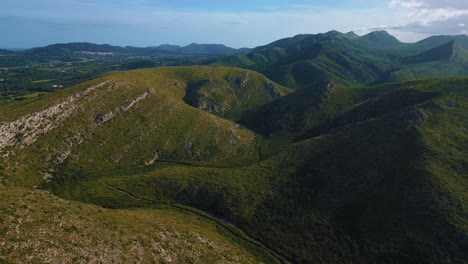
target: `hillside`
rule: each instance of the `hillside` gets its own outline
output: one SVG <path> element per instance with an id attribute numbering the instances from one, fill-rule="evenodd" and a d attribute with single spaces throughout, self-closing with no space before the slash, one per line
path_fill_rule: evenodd
<path id="1" fill-rule="evenodd" d="M 462 47 L 460 43 L 454 40 L 435 48 L 429 50 L 411 57 L 405 58 L 404 57 L 403 62 L 408 63 L 420 63 L 436 61 L 442 61 L 449 62 L 453 61 L 463 63 L 468 61 L 468 51 Z"/>
<path id="2" fill-rule="evenodd" d="M 422 47 L 422 48 L 427 50 L 435 47 L 440 46 L 449 42 L 454 41 L 459 42 L 462 47 L 467 48 L 468 48 L 468 36 L 466 35 L 458 35 L 454 36 L 446 35 L 441 35 L 437 36 L 432 36 L 417 42 L 416 45 Z"/>
<path id="3" fill-rule="evenodd" d="M 449 67 L 445 65 L 434 65 L 433 61 L 452 53 L 449 48 L 456 41 L 455 49 L 461 54 L 465 53 L 466 36 L 438 36 L 429 38 L 416 43 L 402 43 L 385 31 L 376 31 L 360 37 L 352 32 L 346 34 L 335 31 L 330 32 L 313 35 L 300 35 L 279 40 L 264 46 L 257 47 L 248 53 L 225 57 L 213 63 L 215 65 L 236 66 L 256 70 L 264 74 L 271 79 L 283 85 L 297 89 L 302 89 L 320 81 L 333 80 L 346 85 L 365 84 L 374 84 L 432 77 L 462 76 L 465 69 L 465 59 L 448 61 Z M 435 71 L 438 75 L 433 75 Z"/>
<path id="4" fill-rule="evenodd" d="M 258 159 L 255 134 L 232 122 L 196 108 L 184 102 L 186 95 L 192 87 L 202 91 L 208 86 L 214 90 L 219 87 L 221 94 L 194 91 L 193 98 L 207 101 L 206 105 L 223 106 L 225 111 L 217 111 L 217 115 L 236 115 L 251 107 L 257 106 L 291 91 L 274 83 L 257 73 L 240 69 L 216 67 L 163 67 L 153 69 L 108 73 L 92 81 L 42 97 L 0 106 L 0 149 L 1 153 L 0 172 L 0 185 L 9 187 L 0 190 L 5 201 L 13 201 L 17 195 L 33 196 L 23 203 L 32 211 L 11 212 L 11 218 L 31 221 L 48 213 L 50 221 L 42 222 L 38 227 L 17 225 L 24 233 L 13 235 L 10 231 L 14 223 L 0 222 L 5 225 L 7 247 L 0 251 L 2 259 L 21 262 L 25 251 L 39 252 L 45 246 L 43 241 L 52 239 L 57 245 L 51 253 L 66 259 L 74 256 L 84 259 L 103 258 L 109 260 L 127 260 L 142 257 L 149 259 L 170 258 L 174 261 L 203 263 L 207 261 L 246 262 L 276 262 L 277 258 L 262 245 L 253 240 L 231 225 L 192 209 L 132 197 L 117 189 L 107 185 L 105 192 L 112 195 L 105 206 L 113 208 L 131 208 L 126 211 L 104 210 L 105 216 L 94 216 L 93 212 L 102 209 L 81 205 L 74 209 L 68 208 L 76 205 L 62 201 L 57 206 L 45 209 L 51 197 L 45 196 L 32 188 L 49 183 L 60 182 L 59 176 L 69 175 L 79 181 L 113 171 L 118 174 L 124 171 L 151 171 L 156 167 L 177 164 L 196 166 L 208 164 L 212 166 L 229 167 L 254 162 Z M 54 219 L 60 219 L 72 228 L 69 234 L 59 236 L 54 232 L 32 239 L 33 233 L 50 228 L 55 229 L 57 224 Z M 78 229 L 81 234 L 99 232 L 71 245 L 58 246 L 64 241 L 74 241 Z M 171 229 L 159 236 L 157 231 L 151 238 L 143 234 L 150 228 L 166 231 L 166 227 Z M 120 236 L 123 242 L 112 242 L 119 227 L 129 233 Z M 159 228 L 147 227 L 155 217 L 165 223 Z M 97 250 L 110 253 L 119 248 L 123 251 L 117 255 L 99 255 Z M 34 254 L 30 256 L 40 261 L 54 256 Z M 107 229 L 100 226 L 86 224 L 103 221 L 111 226 Z M 130 227 L 134 218 L 141 219 L 141 225 Z M 134 211 L 133 207 L 148 207 L 151 211 Z M 96 249 L 92 241 L 98 237 L 103 238 Z M 138 239 L 142 244 L 129 244 L 125 241 Z M 164 241 L 161 249 L 151 241 Z M 14 189 L 7 191 L 14 186 L 22 186 L 30 189 Z M 83 197 L 88 203 L 103 204 Z M 1 204 L 7 211 L 11 203 Z M 81 219 L 74 219 L 84 213 L 88 216 Z M 24 244 L 20 242 L 29 239 L 32 244 Z M 217 256 L 218 252 L 223 252 L 228 256 Z M 174 244 L 185 245 L 177 250 Z M 141 257 L 141 252 L 152 252 Z M 190 214 L 198 215 L 192 221 Z M 66 211 L 67 219 L 62 216 Z M 15 246 L 18 241 L 20 250 Z M 200 234 L 193 230 L 202 230 Z"/>
<path id="5" fill-rule="evenodd" d="M 56 187 L 60 194 L 72 197 L 85 197 L 105 204 L 108 196 L 94 189 L 91 194 L 89 190 L 104 182 L 126 190 L 135 195 L 152 199 L 172 198 L 176 201 L 211 212 L 220 217 L 228 219 L 274 248 L 293 262 L 337 263 L 351 260 L 360 263 L 410 263 L 414 262 L 443 263 L 463 263 L 465 259 L 467 222 L 465 215 L 467 172 L 463 164 L 467 159 L 466 111 L 467 83 L 466 79 L 436 80 L 357 88 L 335 94 L 320 108 L 329 116 L 323 122 L 317 121 L 316 128 L 306 129 L 290 143 L 284 143 L 262 158 L 259 164 L 230 169 L 182 166 L 170 166 L 128 177 L 116 177 L 106 174 L 96 181 L 86 181 L 81 189 Z M 262 147 L 270 144 L 267 137 Z M 279 101 L 288 101 L 280 97 Z"/>
<path id="6" fill-rule="evenodd" d="M 232 232 L 243 238 L 239 245 L 267 262 L 287 260 L 296 263 L 462 263 L 466 261 L 468 222 L 466 218 L 468 198 L 466 188 L 468 136 L 466 130 L 468 78 L 431 79 L 372 86 L 348 86 L 336 81 L 315 82 L 294 92 L 252 71 L 237 68 L 192 66 L 188 67 L 167 67 L 105 74 L 99 78 L 50 95 L 0 106 L 1 185 L 45 188 L 62 198 L 138 213 L 134 208 L 153 208 L 167 207 L 171 210 L 202 210 L 210 214 L 202 217 L 226 227 L 225 220 L 240 228 L 256 241 L 237 230 Z M 15 199 L 3 189 L 6 199 Z M 288 40 L 274 44 L 288 46 Z"/>
<path id="7" fill-rule="evenodd" d="M 23 163 L 27 160 L 28 166 L 14 169 L 21 178 L 11 177 L 16 181 L 20 179 L 29 185 L 36 184 L 42 176 L 24 177 L 25 170 L 49 174 L 50 164 L 59 164 L 70 170 L 88 173 L 133 167 L 150 166 L 158 160 L 177 162 L 206 164 L 216 162 L 216 164 L 237 164 L 257 159 L 255 134 L 230 121 L 218 117 L 197 108 L 210 110 L 221 116 L 238 116 L 248 109 L 262 104 L 289 91 L 254 72 L 244 70 L 218 67 L 163 67 L 146 70 L 110 73 L 88 83 L 84 83 L 74 88 L 55 93 L 43 99 L 7 105 L 0 110 L 0 121 L 9 121 L 0 126 L 0 149 L 8 164 Z M 41 155 L 30 157 L 31 153 L 49 153 L 45 156 Z M 192 102 L 195 107 L 183 102 L 185 100 Z"/>
<path id="8" fill-rule="evenodd" d="M 236 238 L 219 230 L 219 225 L 191 213 L 161 208 L 141 209 L 111 210 L 96 206 L 62 200 L 43 191 L 22 188 L 0 187 L 0 245 L 0 263 L 77 263 L 81 262 L 92 263 L 101 262 L 126 263 L 138 260 L 145 263 L 155 262 L 160 263 L 211 263 L 215 262 L 232 263 L 256 263 L 261 260 L 236 243 Z"/>

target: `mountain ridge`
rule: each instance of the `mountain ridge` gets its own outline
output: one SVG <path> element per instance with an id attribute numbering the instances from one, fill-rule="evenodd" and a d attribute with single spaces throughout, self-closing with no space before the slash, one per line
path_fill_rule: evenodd
<path id="1" fill-rule="evenodd" d="M 69 43 L 62 43 L 54 44 L 43 47 L 38 47 L 19 52 L 23 54 L 46 56 L 57 56 L 71 54 L 78 52 L 84 52 L 101 54 L 106 55 L 156 55 L 160 56 L 181 55 L 228 55 L 246 51 L 248 49 L 234 49 L 221 44 L 194 44 L 194 43 L 184 47 L 173 45 L 163 45 L 152 47 L 115 46 L 107 44 L 97 44 L 86 42 L 73 42 Z"/>
<path id="2" fill-rule="evenodd" d="M 235 49 L 227 46 L 223 44 L 203 44 L 191 43 L 190 45 L 184 46 L 165 44 L 156 47 L 157 49 L 174 52 L 185 54 L 194 54 L 205 55 L 210 54 L 225 55 L 229 55 L 248 51 L 251 49 L 245 48 Z"/>
<path id="3" fill-rule="evenodd" d="M 464 68 L 463 59 L 449 61 L 450 67 L 446 67 L 436 75 L 437 68 L 442 68 L 442 65 L 435 65 L 432 60 L 411 58 L 425 52 L 432 53 L 438 53 L 433 51 L 429 51 L 456 39 L 468 39 L 466 36 L 434 37 L 415 43 L 402 43 L 385 31 L 375 31 L 360 37 L 355 34 L 346 34 L 336 31 L 331 31 L 326 33 L 312 34 L 302 34 L 278 40 L 266 45 L 258 47 L 247 53 L 230 56 L 215 61 L 211 65 L 236 66 L 255 70 L 261 72 L 271 79 L 283 85 L 297 89 L 301 89 L 314 83 L 331 79 L 348 85 L 365 84 L 374 84 L 397 81 L 401 81 L 416 78 L 459 76 L 463 75 Z M 460 46 L 457 50 L 462 58 L 464 53 Z M 461 40 L 457 40 L 458 45 L 463 46 Z M 441 39 L 448 40 L 439 45 Z"/>

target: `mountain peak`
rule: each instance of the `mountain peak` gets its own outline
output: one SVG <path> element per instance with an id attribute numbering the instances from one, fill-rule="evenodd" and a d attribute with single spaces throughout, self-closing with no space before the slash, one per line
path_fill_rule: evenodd
<path id="1" fill-rule="evenodd" d="M 353 31 L 351 31 L 345 34 L 345 35 L 351 38 L 359 38 L 359 36 Z"/>
<path id="2" fill-rule="evenodd" d="M 386 31 L 384 30 L 380 30 L 382 31 L 373 31 L 363 36 L 365 38 L 394 38 L 393 36 Z"/>
<path id="3" fill-rule="evenodd" d="M 367 34 L 362 37 L 364 39 L 370 42 L 372 42 L 387 45 L 391 45 L 400 44 L 401 42 L 392 35 L 387 32 L 387 31 L 382 30 L 380 31 L 374 31 Z"/>
<path id="4" fill-rule="evenodd" d="M 332 30 L 324 34 L 331 35 L 342 35 L 344 34 L 336 30 Z"/>

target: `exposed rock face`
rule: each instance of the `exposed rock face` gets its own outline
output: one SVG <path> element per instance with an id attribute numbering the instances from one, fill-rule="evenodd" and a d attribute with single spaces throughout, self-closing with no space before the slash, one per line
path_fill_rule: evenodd
<path id="1" fill-rule="evenodd" d="M 236 87 L 240 88 L 244 88 L 250 80 L 250 76 L 248 72 L 243 72 L 242 75 L 243 75 L 242 77 L 227 75 L 225 78 L 226 81 L 231 83 L 235 85 Z"/>
<path id="2" fill-rule="evenodd" d="M 325 89 L 322 94 L 321 96 L 321 100 L 323 104 L 324 103 L 328 101 L 331 95 L 335 92 L 337 87 L 335 83 L 332 81 L 327 81 L 323 84 L 325 85 Z"/>
<path id="3" fill-rule="evenodd" d="M 428 119 L 428 115 L 424 112 L 421 110 L 417 108 L 414 108 L 407 112 L 406 112 L 404 117 L 412 124 L 421 127 L 426 123 Z"/>
<path id="4" fill-rule="evenodd" d="M 268 91 L 269 91 L 270 95 L 274 98 L 280 97 L 281 95 L 280 93 L 274 84 L 270 83 L 265 83 L 265 86 Z"/>
<path id="5" fill-rule="evenodd" d="M 151 94 L 155 91 L 151 89 L 138 96 L 132 100 L 125 106 L 117 107 L 115 108 L 111 111 L 101 116 L 96 116 L 95 121 L 99 124 L 101 124 L 106 122 L 112 119 L 117 115 L 122 112 L 126 112 L 127 111 L 136 105 L 139 101 L 143 100 L 149 96 Z"/>
<path id="6" fill-rule="evenodd" d="M 146 167 L 147 166 L 154 164 L 157 160 L 158 161 L 160 157 L 159 156 L 158 151 L 157 153 L 156 151 L 154 156 L 150 161 L 146 162 L 145 163 Z"/>
<path id="7" fill-rule="evenodd" d="M 76 111 L 78 106 L 76 103 L 77 100 L 97 89 L 107 84 L 109 82 L 104 82 L 88 88 L 82 92 L 69 96 L 59 103 L 57 104 L 35 113 L 29 114 L 11 122 L 0 124 L 0 150 L 8 146 L 19 146 L 20 148 L 28 146 L 35 142 L 40 134 L 46 133 L 57 127 L 68 117 Z"/>

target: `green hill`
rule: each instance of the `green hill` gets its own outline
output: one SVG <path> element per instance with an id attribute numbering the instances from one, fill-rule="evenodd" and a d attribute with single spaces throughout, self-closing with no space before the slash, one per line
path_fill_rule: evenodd
<path id="1" fill-rule="evenodd" d="M 468 141 L 467 127 L 468 78 L 427 79 L 373 86 L 347 85 L 335 80 L 311 83 L 294 92 L 253 71 L 236 68 L 191 66 L 187 67 L 167 67 L 105 74 L 99 78 L 53 94 L 0 106 L 0 179 L 5 188 L 0 192 L 9 202 L 17 199 L 7 188 L 36 186 L 50 191 L 61 198 L 118 209 L 115 214 L 105 209 L 106 219 L 127 231 L 129 222 L 121 217 L 122 213 L 134 218 L 145 212 L 158 215 L 162 209 L 170 211 L 170 222 L 184 230 L 213 222 L 222 236 L 204 228 L 213 239 L 232 239 L 231 250 L 244 252 L 239 262 L 250 262 L 253 254 L 262 262 L 326 263 L 466 263 L 468 223 L 466 218 Z M 329 56 L 348 56 L 332 53 L 336 45 L 310 43 L 301 35 L 299 41 L 309 52 L 318 54 L 314 63 Z M 316 37 L 332 43 L 338 38 L 356 38 L 350 35 L 332 32 Z M 200 222 L 184 225 L 183 212 L 199 215 Z M 142 224 L 129 237 L 138 237 L 147 220 L 142 216 Z M 275 44 L 294 51 L 287 39 Z M 284 50 L 277 49 L 278 64 L 289 58 L 280 56 Z M 216 250 L 206 260 L 210 261 L 218 255 Z M 302 46 L 297 46 L 296 53 L 305 52 Z M 71 210 L 68 215 L 79 215 L 80 211 Z M 192 242 L 193 236 L 188 235 L 183 237 Z M 40 191 L 27 189 L 36 196 Z M 259 49 L 271 52 L 271 46 Z M 94 213 L 84 221 L 93 221 Z M 108 238 L 113 232 L 103 231 Z M 10 250 L 0 256 L 14 254 Z M 42 216 L 41 208 L 35 212 Z M 85 211 L 96 207 L 86 206 Z"/>
<path id="2" fill-rule="evenodd" d="M 85 195 L 79 200 L 115 208 L 131 208 L 125 211 L 104 210 L 105 216 L 95 216 L 96 207 L 62 202 L 59 206 L 48 208 L 49 199 L 31 187 L 49 183 L 55 185 L 67 178 L 63 186 L 65 191 L 70 180 L 100 179 L 99 175 L 113 171 L 117 174 L 127 172 L 152 171 L 156 167 L 173 165 L 227 167 L 249 164 L 258 160 L 255 134 L 235 123 L 196 108 L 184 102 L 191 87 L 197 87 L 196 99 L 209 100 L 208 105 L 222 105 L 226 111 L 216 112 L 220 115 L 239 115 L 246 109 L 260 105 L 291 90 L 276 84 L 257 73 L 240 69 L 217 67 L 164 67 L 153 69 L 108 73 L 95 80 L 39 98 L 30 99 L 1 106 L 0 115 L 0 185 L 9 186 L 0 190 L 2 198 L 1 208 L 7 210 L 17 195 L 30 195 L 31 199 L 23 203 L 30 208 L 33 200 L 39 202 L 22 216 L 12 212 L 11 219 L 37 218 L 48 217 L 46 221 L 32 227 L 33 222 L 23 227 L 24 233 L 14 236 L 8 231 L 13 228 L 11 224 L 0 221 L 7 245 L 0 250 L 2 260 L 20 262 L 29 254 L 38 261 L 48 261 L 40 258 L 61 257 L 75 261 L 83 259 L 89 261 L 100 256 L 99 252 L 122 249 L 118 255 L 103 257 L 107 261 L 121 261 L 139 258 L 139 252 L 152 252 L 141 257 L 146 260 L 164 258 L 179 262 L 260 262 L 275 263 L 279 259 L 264 246 L 244 234 L 232 225 L 190 208 L 170 205 L 162 200 L 156 203 L 147 200 L 135 198 L 107 185 L 105 192 L 113 196 L 105 202 L 94 201 L 92 197 Z M 59 219 L 64 214 L 68 216 L 64 220 L 71 232 L 59 237 L 54 232 L 35 238 L 34 233 L 49 228 L 58 228 L 53 219 Z M 39 252 L 51 238 L 56 243 L 54 255 L 40 255 L 29 251 Z M 79 242 L 72 242 L 77 234 L 97 233 Z M 162 226 L 149 227 L 154 218 L 161 218 Z M 109 223 L 109 228 L 100 229 L 100 224 L 85 225 L 86 223 Z M 142 223 L 132 227 L 133 218 L 141 219 Z M 134 207 L 148 207 L 151 211 L 132 210 Z M 155 231 L 154 236 L 144 236 L 148 229 Z M 207 86 L 214 90 L 208 94 L 203 93 Z M 151 241 L 161 241 L 165 245 L 160 247 Z M 113 242 L 115 236 L 119 237 L 124 242 Z M 191 86 L 209 80 L 210 84 Z M 124 235 L 116 233 L 118 229 L 126 230 Z M 31 188 L 23 190 L 12 186 L 21 186 Z M 87 217 L 75 220 L 81 213 Z M 99 238 L 101 242 L 97 245 L 92 241 Z M 221 91 L 219 95 L 213 92 L 217 88 Z M 134 245 L 130 242 L 135 240 L 141 241 Z M 61 244 L 68 240 L 73 244 Z M 24 244 L 28 240 L 35 244 Z M 62 196 L 72 198 L 67 193 Z M 175 243 L 182 247 L 175 248 Z"/>
<path id="3" fill-rule="evenodd" d="M 86 173 L 121 168 L 149 166 L 159 160 L 177 162 L 206 164 L 216 162 L 216 164 L 237 164 L 257 159 L 256 138 L 254 133 L 241 127 L 235 123 L 198 109 L 184 102 L 184 99 L 198 108 L 210 110 L 220 116 L 234 117 L 251 108 L 262 104 L 289 91 L 254 72 L 238 69 L 215 67 L 163 67 L 147 70 L 110 73 L 92 81 L 42 99 L 12 104 L 2 107 L 0 120 L 14 122 L 1 125 L 0 130 L 5 135 L 0 141 L 0 148 L 3 154 L 7 156 L 10 164 L 27 162 L 29 166 L 15 169 L 18 175 L 22 175 L 23 169 L 43 173 L 47 172 L 51 163 L 60 164 L 70 170 L 77 170 Z M 28 182 L 32 184 L 42 177 L 38 174 L 35 178 L 23 177 L 22 181 Z M 9 151 L 16 146 L 21 149 Z M 45 156 L 39 153 L 50 153 Z"/>

